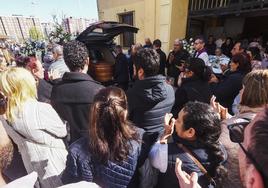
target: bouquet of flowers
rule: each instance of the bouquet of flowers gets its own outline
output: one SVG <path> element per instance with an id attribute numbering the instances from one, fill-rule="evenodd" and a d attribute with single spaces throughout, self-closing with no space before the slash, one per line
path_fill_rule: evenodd
<path id="1" fill-rule="evenodd" d="M 193 38 L 188 39 L 190 40 L 184 39 L 182 41 L 183 45 L 183 49 L 187 50 L 191 57 L 193 57 L 193 56 L 195 52 L 194 46 L 194 42 Z"/>
<path id="2" fill-rule="evenodd" d="M 56 24 L 56 26 L 55 31 L 52 31 L 49 35 L 49 41 L 53 43 L 58 43 L 56 44 L 62 45 L 67 42 L 71 40 L 71 34 L 67 32 L 65 32 L 63 28 L 60 24 Z"/>
<path id="3" fill-rule="evenodd" d="M 23 46 L 20 50 L 20 53 L 26 55 L 32 55 L 36 53 L 39 49 L 36 43 L 36 41 L 28 40 L 26 41 L 25 42 Z"/>

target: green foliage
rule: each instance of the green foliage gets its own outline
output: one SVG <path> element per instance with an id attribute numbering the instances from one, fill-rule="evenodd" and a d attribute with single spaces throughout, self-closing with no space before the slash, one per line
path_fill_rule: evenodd
<path id="1" fill-rule="evenodd" d="M 40 30 L 39 31 L 36 27 L 32 27 L 31 29 L 30 27 L 29 33 L 30 39 L 34 40 L 35 41 L 39 41 L 43 39 L 44 39 L 43 35 Z"/>

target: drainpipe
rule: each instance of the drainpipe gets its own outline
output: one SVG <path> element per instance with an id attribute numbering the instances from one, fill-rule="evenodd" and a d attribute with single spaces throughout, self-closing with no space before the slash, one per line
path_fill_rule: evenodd
<path id="1" fill-rule="evenodd" d="M 99 4 L 99 0 L 96 0 L 97 6 L 98 16 L 98 20 L 100 20 L 99 11 L 100 13 Z"/>

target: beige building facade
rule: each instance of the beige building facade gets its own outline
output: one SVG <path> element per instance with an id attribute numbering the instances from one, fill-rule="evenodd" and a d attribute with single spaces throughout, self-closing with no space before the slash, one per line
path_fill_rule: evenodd
<path id="1" fill-rule="evenodd" d="M 0 34 L 3 35 L 10 37 L 16 40 L 17 41 L 22 41 L 29 38 L 29 31 L 32 27 L 36 27 L 38 30 L 42 32 L 41 24 L 39 19 L 35 17 L 31 17 L 15 16 L 9 16 L 11 17 L 5 16 L 0 16 Z"/>
<path id="2" fill-rule="evenodd" d="M 188 11 L 188 6 L 189 0 L 107 0 L 98 0 L 98 8 L 99 20 L 112 21 L 122 21 L 122 16 L 131 13 L 133 16 L 133 26 L 139 28 L 138 34 L 135 34 L 134 41 L 136 43 L 140 43 L 144 44 L 144 40 L 147 36 L 152 40 L 156 39 L 160 39 L 162 42 L 162 48 L 165 52 L 169 52 L 173 47 L 173 41 L 177 38 L 181 39 L 185 38 L 186 32 L 187 19 Z M 122 44 L 122 38 L 118 37 L 115 41 L 119 44 Z"/>

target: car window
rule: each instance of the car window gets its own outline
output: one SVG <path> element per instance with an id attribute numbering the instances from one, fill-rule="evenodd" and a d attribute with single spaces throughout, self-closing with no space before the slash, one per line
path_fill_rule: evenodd
<path id="1" fill-rule="evenodd" d="M 92 49 L 94 50 L 91 50 L 91 58 L 96 61 L 93 61 L 93 62 L 97 61 L 101 61 L 105 59 L 104 58 L 102 52 L 96 49 Z"/>
<path id="2" fill-rule="evenodd" d="M 100 47 L 98 48 L 90 48 L 89 53 L 90 51 L 90 59 L 91 59 L 93 63 L 103 62 L 108 63 L 115 63 L 115 57 L 113 53 L 112 49 L 110 49 L 106 47 Z"/>

